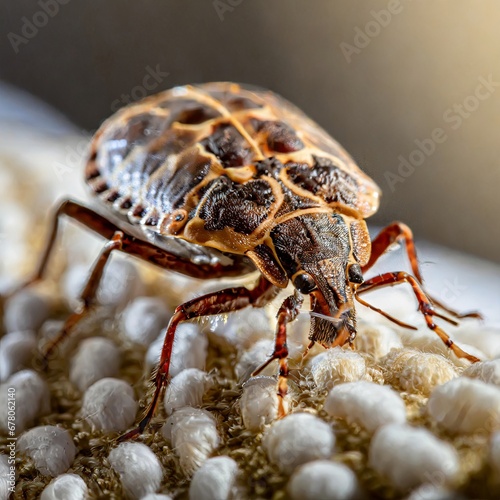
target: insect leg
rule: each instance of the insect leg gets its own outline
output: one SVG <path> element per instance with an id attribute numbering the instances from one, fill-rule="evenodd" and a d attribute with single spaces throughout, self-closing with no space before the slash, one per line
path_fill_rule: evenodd
<path id="1" fill-rule="evenodd" d="M 355 294 L 365 293 L 382 287 L 400 284 L 405 282 L 410 284 L 419 304 L 419 310 L 424 316 L 428 328 L 434 331 L 444 343 L 448 347 L 460 358 L 465 358 L 472 362 L 481 361 L 476 357 L 469 354 L 456 345 L 444 331 L 440 327 L 435 324 L 433 317 L 435 316 L 442 317 L 435 310 L 431 301 L 423 290 L 421 285 L 417 279 L 405 272 L 389 272 L 374 277 L 359 285 Z"/>
<path id="2" fill-rule="evenodd" d="M 152 263 L 162 268 L 175 270 L 186 275 L 202 279 L 211 279 L 226 276 L 238 276 L 248 271 L 248 267 L 244 268 L 244 264 L 237 261 L 230 265 L 214 264 L 199 265 L 170 253 L 152 244 L 129 235 L 121 228 L 117 226 L 93 210 L 72 200 L 65 200 L 59 207 L 54 215 L 48 239 L 37 268 L 31 277 L 16 289 L 9 293 L 9 296 L 41 280 L 44 275 L 58 234 L 60 217 L 64 215 L 80 223 L 106 239 L 110 241 L 117 230 L 124 233 L 122 245 L 122 250 L 125 252 Z"/>
<path id="3" fill-rule="evenodd" d="M 278 391 L 279 403 L 278 414 L 280 418 L 286 415 L 287 412 L 284 400 L 288 389 L 287 385 L 288 367 L 287 356 L 288 358 L 287 335 L 287 324 L 293 321 L 299 313 L 304 299 L 300 294 L 296 294 L 285 299 L 277 314 L 277 325 L 275 337 L 275 346 L 274 351 L 270 358 L 254 371 L 252 376 L 256 376 L 274 360 L 276 359 L 279 361 L 278 384 Z"/>
<path id="4" fill-rule="evenodd" d="M 404 241 L 407 254 L 413 274 L 420 284 L 423 284 L 423 279 L 418 262 L 416 250 L 412 231 L 406 224 L 399 222 L 393 222 L 388 226 L 381 230 L 381 231 L 372 242 L 372 246 L 371 255 L 368 263 L 362 267 L 362 271 L 364 272 L 371 268 L 380 257 L 389 249 L 392 244 L 399 242 Z M 457 312 L 449 308 L 433 297 L 429 296 L 433 303 L 453 316 L 457 318 L 481 318 L 480 314 L 476 312 L 462 313 Z"/>
<path id="5" fill-rule="evenodd" d="M 66 215 L 86 225 L 106 238 L 106 239 L 111 240 L 114 234 L 119 228 L 115 226 L 101 216 L 95 213 L 89 209 L 71 200 L 65 200 L 58 208 L 53 216 L 47 242 L 35 271 L 31 277 L 14 290 L 10 292 L 9 296 L 41 280 L 44 275 L 58 234 L 60 218 L 62 215 Z M 95 214 L 93 218 L 89 213 Z"/>
<path id="6" fill-rule="evenodd" d="M 57 345 L 58 345 L 70 334 L 73 329 L 89 312 L 96 302 L 96 294 L 106 265 L 113 250 L 121 249 L 124 236 L 122 232 L 117 231 L 103 249 L 95 262 L 86 285 L 80 296 L 82 305 L 80 310 L 70 315 L 66 321 L 61 331 L 43 350 L 42 355 L 44 360 L 47 361 Z"/>
<path id="7" fill-rule="evenodd" d="M 242 309 L 248 306 L 261 307 L 274 298 L 279 290 L 262 276 L 255 288 L 251 290 L 244 287 L 229 288 L 195 298 L 177 307 L 168 325 L 155 378 L 155 392 L 144 417 L 139 422 L 138 427 L 120 437 L 118 441 L 124 441 L 135 437 L 142 433 L 154 415 L 164 389 L 168 381 L 170 361 L 177 325 L 183 321 L 204 316 L 226 313 Z"/>
<path id="8" fill-rule="evenodd" d="M 119 250 L 156 265 L 165 269 L 171 269 L 193 277 L 209 279 L 227 276 L 238 276 L 249 269 L 240 261 L 236 261 L 232 264 L 224 266 L 220 264 L 210 265 L 211 264 L 199 265 L 170 253 L 150 243 L 130 235 L 101 215 L 91 209 L 71 200 L 66 200 L 59 207 L 55 213 L 46 246 L 42 254 L 39 264 L 31 278 L 9 294 L 6 298 L 39 281 L 44 277 L 59 229 L 60 217 L 64 215 L 80 223 L 108 240 L 100 256 L 94 266 L 86 287 L 81 296 L 83 304 L 82 310 L 71 315 L 66 322 L 62 332 L 43 350 L 43 360 L 46 361 L 57 345 L 70 334 L 71 330 L 82 318 L 94 304 L 94 297 L 100 282 L 105 265 L 112 250 Z"/>

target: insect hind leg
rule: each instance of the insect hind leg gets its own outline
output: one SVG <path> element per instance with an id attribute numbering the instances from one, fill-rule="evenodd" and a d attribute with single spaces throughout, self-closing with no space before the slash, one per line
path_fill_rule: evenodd
<path id="1" fill-rule="evenodd" d="M 77 202 L 70 200 L 64 200 L 54 214 L 47 242 L 38 265 L 33 275 L 18 287 L 2 298 L 2 302 L 9 299 L 14 294 L 42 280 L 46 273 L 49 262 L 60 228 L 60 220 L 63 215 L 76 221 L 104 238 L 108 241 L 94 267 L 86 287 L 81 297 L 83 304 L 82 310 L 71 315 L 66 322 L 60 335 L 44 349 L 44 364 L 57 345 L 70 334 L 74 327 L 86 314 L 95 301 L 94 297 L 100 282 L 105 265 L 112 250 L 118 250 L 153 264 L 164 269 L 171 269 L 186 275 L 202 279 L 220 278 L 226 276 L 238 276 L 248 271 L 243 262 L 235 261 L 228 265 L 216 264 L 196 264 L 186 258 L 182 258 L 159 247 L 130 235 L 124 230 L 93 210 Z"/>
<path id="2" fill-rule="evenodd" d="M 248 272 L 248 267 L 244 262 L 236 261 L 232 264 L 224 265 L 219 263 L 211 264 L 196 264 L 186 258 L 182 258 L 150 243 L 129 235 L 126 230 L 116 225 L 95 211 L 73 200 L 64 200 L 54 214 L 47 242 L 38 265 L 33 275 L 18 287 L 11 291 L 4 299 L 8 298 L 21 290 L 41 281 L 45 275 L 48 265 L 59 232 L 61 216 L 66 216 L 101 236 L 107 240 L 111 240 L 117 231 L 123 232 L 122 251 L 153 264 L 164 269 L 171 269 L 186 275 L 202 279 L 210 279 L 223 277 L 238 276 Z"/>
<path id="3" fill-rule="evenodd" d="M 18 292 L 42 280 L 45 275 L 52 252 L 59 232 L 61 216 L 67 216 L 74 219 L 93 230 L 108 240 L 112 240 L 114 233 L 120 229 L 98 214 L 78 203 L 71 200 L 65 200 L 60 205 L 53 215 L 47 241 L 36 269 L 32 276 L 8 294 L 4 299 L 7 299 Z"/>
<path id="4" fill-rule="evenodd" d="M 420 284 L 423 285 L 423 279 L 419 265 L 412 231 L 406 224 L 399 222 L 393 222 L 382 230 L 371 243 L 372 247 L 370 259 L 366 265 L 361 268 L 363 272 L 369 270 L 381 256 L 385 254 L 394 243 L 404 242 L 406 253 L 408 257 L 413 274 Z M 477 312 L 460 313 L 446 306 L 442 302 L 427 294 L 427 296 L 434 304 L 454 317 L 459 319 L 466 318 L 479 318 L 483 317 Z"/>
<path id="5" fill-rule="evenodd" d="M 93 267 L 85 287 L 80 295 L 81 309 L 69 316 L 60 332 L 50 343 L 46 345 L 42 352 L 44 365 L 59 344 L 69 336 L 79 322 L 89 314 L 96 302 L 96 296 L 103 274 L 106 265 L 113 250 L 118 250 L 122 248 L 124 235 L 121 231 L 116 231 L 110 241 L 105 245 Z"/>

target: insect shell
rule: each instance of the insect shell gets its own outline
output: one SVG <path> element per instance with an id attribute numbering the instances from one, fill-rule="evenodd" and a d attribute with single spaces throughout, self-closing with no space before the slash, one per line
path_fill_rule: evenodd
<path id="1" fill-rule="evenodd" d="M 268 91 L 256 90 L 230 83 L 213 83 L 180 87 L 155 95 L 123 109 L 104 123 L 93 140 L 90 159 L 86 168 L 86 180 L 96 195 L 114 215 L 126 220 L 126 229 L 162 248 L 200 264 L 228 261 L 250 261 L 254 264 L 245 268 L 249 273 L 257 268 L 268 281 L 283 289 L 291 281 L 301 294 L 312 294 L 311 307 L 317 314 L 311 318 L 310 339 L 327 347 L 333 344 L 342 330 L 345 341 L 353 339 L 357 330 L 352 288 L 362 281 L 361 267 L 369 261 L 371 247 L 365 219 L 378 210 L 380 191 L 376 184 L 358 168 L 346 151 L 323 130 L 287 101 Z M 338 317 L 338 322 L 327 321 L 324 316 Z"/>

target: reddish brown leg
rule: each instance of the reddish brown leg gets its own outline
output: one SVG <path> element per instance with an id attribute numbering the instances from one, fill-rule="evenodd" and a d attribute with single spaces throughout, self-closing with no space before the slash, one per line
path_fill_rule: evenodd
<path id="1" fill-rule="evenodd" d="M 276 359 L 279 361 L 278 384 L 278 394 L 279 402 L 278 413 L 279 419 L 287 414 L 285 399 L 287 392 L 288 363 L 287 360 L 288 355 L 287 338 L 287 324 L 293 321 L 299 313 L 304 299 L 300 294 L 297 293 L 285 299 L 277 314 L 277 325 L 275 337 L 275 346 L 274 351 L 270 358 L 257 369 L 253 372 L 252 376 L 256 376 L 274 360 Z"/>
<path id="2" fill-rule="evenodd" d="M 279 290 L 262 276 L 253 291 L 243 287 L 230 288 L 198 297 L 178 306 L 168 325 L 155 379 L 155 391 L 151 402 L 144 416 L 139 423 L 138 427 L 120 437 L 118 441 L 124 441 L 135 437 L 142 433 L 154 415 L 164 389 L 167 383 L 172 350 L 177 326 L 183 321 L 199 317 L 232 312 L 250 306 L 261 307 L 274 298 Z"/>
<path id="3" fill-rule="evenodd" d="M 73 329 L 89 312 L 96 303 L 96 294 L 106 265 L 113 250 L 121 249 L 123 242 L 123 232 L 116 231 L 111 240 L 105 246 L 101 252 L 93 267 L 86 285 L 80 297 L 81 303 L 81 309 L 70 316 L 66 321 L 62 330 L 43 350 L 42 354 L 44 360 L 49 359 L 55 347 L 67 337 Z"/>
<path id="4" fill-rule="evenodd" d="M 122 229 L 91 209 L 71 200 L 66 200 L 59 207 L 54 215 L 47 243 L 37 268 L 33 276 L 10 294 L 10 295 L 42 279 L 45 273 L 58 233 L 60 217 L 65 215 L 75 220 L 110 241 L 118 230 L 123 232 L 123 238 L 121 250 L 127 253 L 166 269 L 171 269 L 189 276 L 204 279 L 208 279 L 233 276 L 240 276 L 250 269 L 241 261 L 236 260 L 233 264 L 225 266 L 220 264 L 210 265 L 199 265 L 170 253 L 148 242 L 129 235 Z"/>
<path id="5" fill-rule="evenodd" d="M 249 271 L 243 261 L 235 260 L 233 265 L 225 266 L 220 264 L 212 265 L 197 265 L 187 259 L 181 258 L 136 237 L 129 235 L 104 217 L 92 210 L 71 200 L 67 200 L 62 203 L 55 214 L 47 243 L 39 264 L 34 275 L 18 288 L 9 294 L 9 296 L 41 280 L 45 274 L 58 232 L 60 216 L 65 215 L 75 220 L 100 235 L 109 240 L 95 264 L 87 284 L 81 296 L 83 303 L 82 310 L 71 315 L 66 322 L 61 334 L 44 349 L 44 356 L 45 360 L 59 343 L 70 334 L 74 326 L 87 314 L 89 309 L 94 305 L 95 295 L 102 277 L 103 271 L 110 254 L 114 250 L 119 250 L 166 269 L 171 269 L 189 276 L 208 279 L 226 276 L 238 276 Z"/>
<path id="6" fill-rule="evenodd" d="M 424 292 L 420 284 L 416 278 L 404 272 L 389 272 L 372 278 L 359 285 L 356 292 L 358 294 L 364 293 L 378 288 L 400 284 L 405 282 L 410 284 L 417 299 L 419 304 L 419 309 L 424 316 L 428 328 L 432 330 L 439 336 L 446 346 L 450 348 L 458 358 L 465 358 L 472 362 L 481 361 L 476 357 L 467 353 L 457 346 L 443 330 L 434 323 L 434 316 L 442 317 L 435 311 L 431 301 Z"/>
<path id="7" fill-rule="evenodd" d="M 418 262 L 417 255 L 412 232 L 408 226 L 400 222 L 394 222 L 382 230 L 372 242 L 372 248 L 369 262 L 361 269 L 364 272 L 371 268 L 375 263 L 389 248 L 393 244 L 399 242 L 404 241 L 407 254 L 413 274 L 420 284 L 423 284 L 423 279 Z M 429 297 L 433 303 L 456 318 L 482 318 L 478 312 L 459 313 L 449 308 L 433 297 Z"/>

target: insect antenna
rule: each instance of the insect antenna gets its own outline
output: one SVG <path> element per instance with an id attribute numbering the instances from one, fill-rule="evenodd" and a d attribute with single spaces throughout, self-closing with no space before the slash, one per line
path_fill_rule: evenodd
<path id="1" fill-rule="evenodd" d="M 325 320 L 330 322 L 337 326 L 341 325 L 341 324 L 346 320 L 335 317 L 329 316 L 319 313 L 313 311 L 309 311 L 310 316 L 311 316 Z"/>
<path id="2" fill-rule="evenodd" d="M 459 324 L 460 323 L 442 314 L 435 311 L 433 314 L 433 315 L 442 319 L 455 326 L 458 326 Z"/>
<path id="3" fill-rule="evenodd" d="M 413 325 L 404 322 L 392 316 L 386 312 L 381 309 L 376 307 L 362 299 L 357 295 L 355 295 L 356 300 L 363 305 L 376 312 L 380 314 L 389 320 L 402 327 L 414 330 L 418 330 L 418 328 Z"/>

